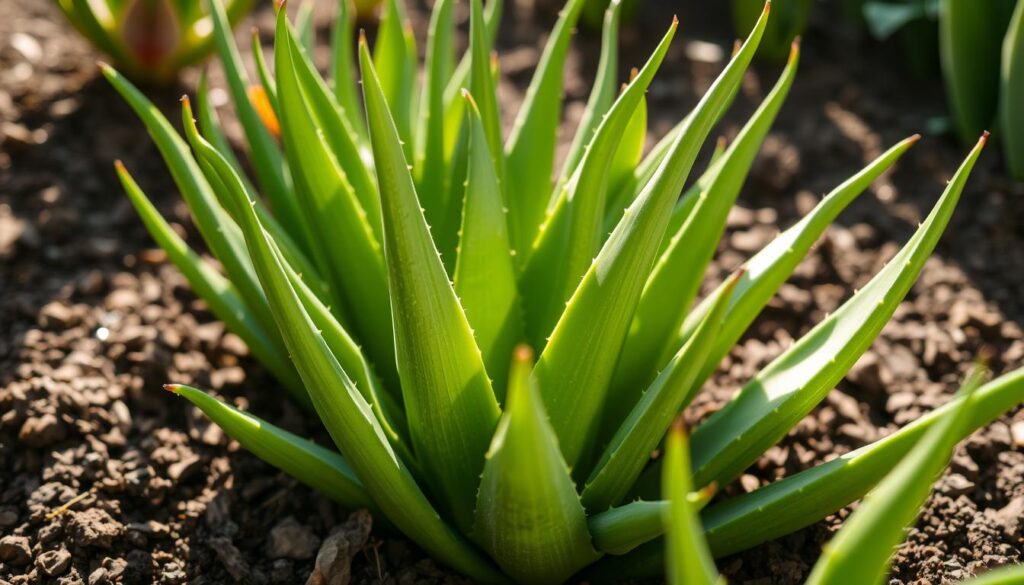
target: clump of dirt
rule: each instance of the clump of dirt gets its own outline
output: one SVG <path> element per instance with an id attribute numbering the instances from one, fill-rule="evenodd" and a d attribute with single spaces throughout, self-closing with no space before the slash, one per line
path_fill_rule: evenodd
<path id="1" fill-rule="evenodd" d="M 111 161 L 121 158 L 181 234 L 198 243 L 183 205 L 140 123 L 96 74 L 91 50 L 45 1 L 0 1 L 0 269 L 0 583 L 327 583 L 463 583 L 405 541 L 371 533 L 372 520 L 365 512 L 351 515 L 245 452 L 186 403 L 159 389 L 167 381 L 197 384 L 286 428 L 330 443 L 315 424 L 293 407 L 236 336 L 226 333 L 147 236 L 112 176 Z M 1024 362 L 1024 231 L 1024 190 L 1001 179 L 996 155 L 985 155 L 936 254 L 882 336 L 828 399 L 724 493 L 745 492 L 876 440 L 948 400 L 980 349 L 990 348 L 994 372 L 1004 372 Z M 812 207 L 819 197 L 885 148 L 943 112 L 938 83 L 905 84 L 883 55 L 866 50 L 850 61 L 851 38 L 818 36 L 811 30 L 802 71 L 733 214 L 709 277 L 709 287 Z M 927 138 L 888 176 L 849 209 L 765 311 L 687 414 L 694 423 L 710 414 L 759 368 L 866 282 L 896 251 L 931 206 L 964 150 L 941 138 Z M 1019 410 L 973 435 L 958 450 L 920 520 L 895 557 L 892 583 L 945 583 L 1004 563 L 1021 562 L 1024 501 L 1024 414 Z M 693 39 L 728 47 L 727 24 L 701 21 L 700 3 L 683 3 L 679 10 L 686 27 L 649 94 L 654 134 L 663 134 L 696 100 L 727 55 Z M 849 509 L 811 527 L 720 562 L 733 583 L 799 583 Z M 551 24 L 543 12 L 536 19 L 514 19 L 502 35 L 503 100 L 518 104 L 539 54 L 535 38 Z M 584 29 L 570 58 L 566 137 L 581 113 L 598 51 L 597 35 Z M 623 68 L 641 63 L 664 19 L 655 2 L 623 32 Z M 731 136 L 774 81 L 778 69 L 763 65 L 746 79 L 743 94 L 722 130 Z M 182 87 L 150 89 L 173 121 L 177 97 L 193 88 L 189 76 Z M 421 30 L 426 8 L 417 3 L 411 13 Z M 268 31 L 269 9 L 256 20 Z"/>

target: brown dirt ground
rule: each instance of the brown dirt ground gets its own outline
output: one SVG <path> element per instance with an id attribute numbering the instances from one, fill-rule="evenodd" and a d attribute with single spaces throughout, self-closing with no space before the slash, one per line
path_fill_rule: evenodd
<path id="1" fill-rule="evenodd" d="M 298 433 L 319 432 L 290 405 L 238 338 L 224 331 L 150 240 L 116 184 L 110 162 L 122 158 L 165 214 L 196 242 L 186 211 L 140 123 L 95 72 L 91 50 L 44 0 L 0 0 L 0 242 L 0 583 L 305 583 L 320 544 L 333 530 L 353 550 L 353 583 L 461 583 L 403 540 L 366 539 L 365 518 L 347 517 L 330 502 L 239 449 L 186 403 L 158 390 L 167 381 L 195 383 Z M 981 347 L 993 348 L 995 374 L 1020 366 L 1024 355 L 1024 190 L 1001 179 L 997 152 L 986 153 L 934 258 L 881 337 L 829 399 L 725 492 L 747 490 L 870 442 L 948 399 Z M 866 46 L 854 33 L 824 33 L 825 14 L 809 34 L 798 81 L 739 200 L 708 281 L 713 284 L 850 174 L 897 140 L 924 129 L 943 112 L 941 89 L 935 79 L 912 79 L 895 64 L 891 47 Z M 898 167 L 849 209 L 774 300 L 688 413 L 694 422 L 717 408 L 744 380 L 863 284 L 894 253 L 933 203 L 966 149 L 941 136 L 927 136 Z M 1024 546 L 1024 412 L 1019 409 L 966 440 L 896 559 L 891 583 L 942 583 L 1021 559 Z M 650 93 L 653 133 L 662 133 L 689 108 L 720 66 L 695 39 L 729 47 L 729 25 L 691 1 L 679 5 L 682 32 Z M 798 583 L 847 510 L 802 531 L 720 562 L 731 583 Z M 518 104 L 551 13 L 519 10 L 501 37 L 504 101 Z M 584 29 L 569 62 L 567 129 L 578 120 L 596 59 L 597 35 Z M 650 2 L 623 34 L 623 68 L 640 63 L 669 18 L 661 3 Z M 779 68 L 761 65 L 748 78 L 722 133 L 731 137 L 774 80 Z M 179 87 L 150 89 L 173 120 L 177 97 L 195 86 L 192 72 Z M 420 1 L 412 12 L 422 31 L 424 7 Z M 262 8 L 257 22 L 267 32 L 269 9 Z"/>

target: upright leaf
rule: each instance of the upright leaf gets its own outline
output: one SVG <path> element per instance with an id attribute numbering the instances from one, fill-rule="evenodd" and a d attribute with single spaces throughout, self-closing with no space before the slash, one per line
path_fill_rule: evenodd
<path id="1" fill-rule="evenodd" d="M 1002 59 L 1000 100 L 1000 129 L 1006 165 L 1013 177 L 1019 181 L 1024 181 L 1024 113 L 1019 105 L 1024 102 L 1024 2 L 1018 1 L 1002 46 Z"/>
<path id="2" fill-rule="evenodd" d="M 712 585 L 725 582 L 718 572 L 703 534 L 695 507 L 688 497 L 693 488 L 690 475 L 689 449 L 681 420 L 669 433 L 666 448 L 667 465 L 664 474 L 662 491 L 668 496 L 669 504 L 663 516 L 666 529 L 666 581 L 671 585 Z"/>
<path id="3" fill-rule="evenodd" d="M 480 114 L 469 93 L 465 93 L 469 123 L 469 167 L 459 249 L 454 274 L 454 287 L 468 318 L 499 401 L 504 400 L 504 390 L 512 351 L 523 335 L 522 314 L 514 267 L 510 251 L 505 212 L 498 182 Z"/>
<path id="4" fill-rule="evenodd" d="M 268 198 L 272 210 L 291 235 L 309 252 L 311 245 L 305 240 L 306 224 L 302 218 L 289 176 L 279 149 L 261 120 L 249 98 L 248 90 L 250 86 L 241 57 L 234 42 L 230 25 L 221 0 L 209 0 L 210 11 L 214 29 L 214 36 L 238 119 L 244 130 L 256 179 L 263 195 Z"/>
<path id="5" fill-rule="evenodd" d="M 470 50 L 471 54 L 470 89 L 478 107 L 488 146 L 494 160 L 494 166 L 500 186 L 504 190 L 505 161 L 502 138 L 500 114 L 497 101 L 496 82 L 492 74 L 492 55 L 488 49 L 490 45 L 486 38 L 482 4 L 482 0 L 470 0 L 471 15 L 470 26 Z"/>
<path id="6" fill-rule="evenodd" d="M 734 287 L 740 276 L 738 272 L 729 279 L 730 284 L 714 301 L 714 309 L 706 315 L 697 332 L 674 357 L 626 415 L 590 476 L 582 493 L 582 501 L 589 511 L 602 511 L 620 502 L 628 493 L 672 422 L 688 398 L 703 381 L 697 377 L 721 328 L 721 322 Z"/>
<path id="7" fill-rule="evenodd" d="M 604 13 L 602 29 L 601 51 L 597 68 L 597 73 L 585 108 L 562 167 L 556 187 L 564 184 L 576 169 L 583 155 L 584 148 L 591 140 L 601 120 L 614 102 L 617 85 L 619 41 L 619 30 L 623 0 L 611 0 Z"/>
<path id="8" fill-rule="evenodd" d="M 338 11 L 333 24 L 331 39 L 332 48 L 330 72 L 331 76 L 331 87 L 342 110 L 350 125 L 358 134 L 360 143 L 368 143 L 368 136 L 356 86 L 355 59 L 354 53 L 355 43 L 354 33 L 355 25 L 355 11 L 351 0 L 337 0 Z"/>
<path id="9" fill-rule="evenodd" d="M 939 0 L 939 50 L 947 96 L 958 136 L 965 143 L 969 143 L 990 126 L 997 113 L 1000 80 L 1000 53 L 1008 19 L 1004 20 L 1006 2 L 995 0 L 988 2 L 985 8 L 981 8 L 972 0 Z"/>
<path id="10" fill-rule="evenodd" d="M 508 179 L 509 183 L 506 190 L 510 195 L 509 203 L 514 249 L 526 250 L 532 242 L 535 234 L 544 217 L 551 196 L 555 149 L 563 99 L 563 73 L 571 36 L 585 0 L 568 0 L 555 25 L 536 69 L 507 143 Z"/>
<path id="11" fill-rule="evenodd" d="M 689 311 L 724 230 L 727 218 L 764 139 L 791 86 L 796 73 L 799 51 L 795 43 L 789 63 L 775 86 L 732 144 L 709 172 L 708 180 L 686 220 L 670 238 L 668 246 L 658 259 L 646 283 L 616 369 L 610 396 L 609 423 L 617 423 L 636 400 L 644 385 L 655 377 L 666 361 L 662 356 L 674 353 L 679 346 L 667 347 Z"/>
<path id="12" fill-rule="evenodd" d="M 417 62 L 409 60 L 405 31 L 406 17 L 400 0 L 384 0 L 384 8 L 374 47 L 373 58 L 375 68 L 378 72 L 386 99 L 400 136 L 407 161 L 413 160 L 412 119 L 412 101 Z"/>
<path id="13" fill-rule="evenodd" d="M 950 218 L 972 168 L 987 140 L 987 136 L 981 139 L 960 167 L 931 213 L 907 244 L 871 281 L 841 307 L 768 365 L 727 404 L 698 427 L 693 435 L 695 484 L 702 486 L 711 482 L 724 483 L 736 477 L 764 451 L 783 437 L 791 428 L 820 402 L 871 344 L 915 281 Z"/>
<path id="14" fill-rule="evenodd" d="M 364 40 L 360 41 L 360 55 L 364 96 L 382 200 L 385 255 L 388 267 L 398 365 L 412 443 L 417 454 L 430 463 L 427 470 L 429 482 L 463 531 L 468 531 L 472 524 L 473 501 L 488 444 L 500 413 L 478 346 L 433 243 L 416 194 L 397 131 Z"/>
<path id="15" fill-rule="evenodd" d="M 728 99 L 740 81 L 758 43 L 767 15 L 767 9 L 758 26 L 698 105 L 686 131 L 682 132 L 654 178 L 629 208 L 585 275 L 562 315 L 533 373 L 568 463 L 576 466 L 593 440 L 617 355 L 621 349 L 632 315 L 667 225 L 671 209 L 700 147 L 709 132 L 720 104 Z"/>
<path id="16" fill-rule="evenodd" d="M 526 346 L 519 346 L 515 353 L 508 388 L 508 405 L 500 420 L 488 451 L 478 494 L 474 529 L 475 539 L 494 557 L 505 572 L 521 583 L 558 584 L 598 557 L 590 542 L 585 513 L 568 470 L 559 450 L 556 436 L 548 421 L 536 387 L 531 383 L 532 351 Z"/>
<path id="17" fill-rule="evenodd" d="M 391 390 L 397 388 L 387 274 L 381 245 L 375 237 L 367 215 L 315 122 L 298 77 L 295 55 L 290 46 L 290 32 L 284 11 L 278 15 L 277 40 L 275 48 L 277 79 L 281 104 L 285 147 L 297 183 L 304 216 L 311 227 L 310 239 L 316 242 L 314 259 L 329 282 L 336 298 L 344 305 L 346 314 L 351 315 L 356 337 L 366 344 L 369 355 L 388 380 Z"/>
<path id="18" fill-rule="evenodd" d="M 671 43 L 679 22 L 673 18 L 673 22 L 643 68 L 635 77 L 601 122 L 577 169 L 555 199 L 556 203 L 529 252 L 522 279 L 527 305 L 528 332 L 535 346 L 540 348 L 564 309 L 565 303 L 579 284 L 580 279 L 592 262 L 603 241 L 605 202 L 609 180 L 609 171 L 631 121 L 643 102 L 643 98 Z"/>
<path id="19" fill-rule="evenodd" d="M 454 0 L 438 0 L 433 7 L 428 35 L 426 61 L 417 135 L 416 154 L 413 173 L 417 179 L 417 188 L 429 225 L 440 226 L 443 220 L 446 201 L 445 183 L 447 176 L 444 152 L 445 137 L 444 112 L 444 90 L 451 71 L 453 58 Z"/>

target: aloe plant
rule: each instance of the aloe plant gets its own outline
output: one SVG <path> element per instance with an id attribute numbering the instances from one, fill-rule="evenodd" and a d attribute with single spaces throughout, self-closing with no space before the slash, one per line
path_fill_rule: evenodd
<path id="1" fill-rule="evenodd" d="M 111 57 L 122 71 L 136 79 L 148 82 L 167 82 L 173 79 L 181 68 L 202 60 L 213 51 L 213 43 L 211 17 L 200 0 L 53 0 L 77 30 L 95 46 Z M 225 7 L 230 23 L 236 23 L 249 12 L 255 0 L 228 0 Z"/>
<path id="2" fill-rule="evenodd" d="M 740 187 L 797 73 L 797 46 L 774 88 L 733 142 L 679 199 L 699 150 L 737 91 L 769 20 L 769 6 L 698 106 L 645 157 L 646 93 L 677 31 L 674 20 L 652 54 L 620 90 L 616 46 L 621 3 L 612 0 L 604 18 L 602 60 L 586 113 L 561 169 L 554 157 L 562 100 L 562 79 L 571 36 L 586 0 L 569 0 L 548 42 L 510 134 L 503 133 L 493 46 L 502 3 L 470 0 L 469 51 L 457 62 L 453 47 L 455 0 L 435 2 L 421 78 L 413 36 L 398 0 L 388 0 L 374 46 L 355 32 L 344 1 L 334 37 L 329 80 L 322 77 L 284 11 L 278 13 L 273 65 L 256 60 L 265 111 L 258 111 L 220 0 L 211 1 L 214 32 L 255 175 L 247 177 L 220 130 L 203 82 L 195 100 L 183 99 L 184 137 L 114 68 L 102 72 L 140 116 L 166 161 L 207 247 L 223 269 L 218 271 L 172 231 L 122 164 L 117 169 L 128 196 L 154 237 L 217 316 L 246 342 L 290 396 L 321 420 L 335 447 L 317 446 L 188 386 L 166 386 L 196 405 L 246 448 L 347 507 L 369 507 L 383 524 L 406 535 L 439 561 L 483 583 L 557 583 L 652 543 L 662 534 L 664 501 L 632 501 L 662 466 L 650 459 L 669 427 L 833 219 L 918 140 L 905 139 L 846 181 L 699 304 L 692 305 Z M 935 208 L 898 256 L 844 306 L 777 359 L 693 434 L 692 476 L 677 464 L 671 491 L 698 489 L 688 500 L 701 507 L 717 485 L 729 482 L 819 403 L 867 348 L 909 290 L 947 223 L 983 145 L 983 138 L 957 171 Z M 753 493 L 707 507 L 703 521 L 713 551 L 738 550 L 806 525 L 860 497 L 915 443 L 934 417 L 925 417 L 850 460 L 836 460 Z M 978 428 L 1021 400 L 1024 376 L 1020 373 L 978 390 L 968 429 Z"/>

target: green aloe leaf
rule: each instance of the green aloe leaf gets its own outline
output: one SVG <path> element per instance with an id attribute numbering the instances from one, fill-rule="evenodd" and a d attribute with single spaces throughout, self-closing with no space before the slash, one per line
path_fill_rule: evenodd
<path id="1" fill-rule="evenodd" d="M 1018 1 L 1002 46 L 1002 59 L 1000 99 L 1000 115 L 1001 133 L 999 137 L 1002 142 L 1007 167 L 1014 178 L 1019 181 L 1024 181 L 1024 114 L 1020 106 L 1024 101 L 1024 2 Z"/>
<path id="2" fill-rule="evenodd" d="M 982 9 L 972 0 L 939 0 L 939 50 L 947 96 L 958 136 L 965 143 L 969 143 L 989 127 L 996 117 L 999 97 L 1000 75 L 1000 53 L 1008 19 L 1004 19 L 1006 2 L 992 0 Z"/>
<path id="3" fill-rule="evenodd" d="M 449 80 L 445 89 L 444 99 L 445 107 L 445 156 L 449 166 L 459 138 L 462 134 L 460 130 L 465 116 L 463 108 L 465 103 L 461 96 L 461 90 L 466 88 L 469 80 L 472 63 L 472 51 L 466 51 Z M 492 52 L 501 18 L 505 0 L 490 0 L 484 8 L 484 19 L 488 53 Z"/>
<path id="4" fill-rule="evenodd" d="M 214 30 L 214 35 L 237 117 L 244 131 L 255 176 L 262 193 L 269 201 L 271 209 L 288 231 L 305 250 L 310 251 L 310 244 L 305 238 L 308 227 L 301 214 L 284 160 L 277 144 L 263 123 L 251 102 L 248 93 L 249 83 L 241 57 L 235 44 L 229 23 L 221 0 L 210 0 L 210 9 Z"/>
<path id="5" fill-rule="evenodd" d="M 273 250 L 288 277 L 290 283 L 312 322 L 341 366 L 350 376 L 363 397 L 372 407 L 386 435 L 407 462 L 412 462 L 410 453 L 395 429 L 394 419 L 399 411 L 397 405 L 387 402 L 388 396 L 382 393 L 379 382 L 359 347 L 344 328 L 287 261 L 271 232 L 261 220 L 264 230 L 270 238 Z M 232 207 L 236 208 L 240 217 L 245 212 L 246 202 L 255 200 L 246 190 L 238 175 L 226 160 L 211 145 L 200 138 L 192 120 L 187 100 L 183 106 L 186 132 L 202 163 L 217 177 L 225 192 L 225 197 L 233 201 Z"/>
<path id="6" fill-rule="evenodd" d="M 397 393 L 397 380 L 386 267 L 382 247 L 375 237 L 366 213 L 322 134 L 318 129 L 299 80 L 298 70 L 303 66 L 296 63 L 286 15 L 282 12 L 278 17 L 276 53 L 276 67 L 286 151 L 297 184 L 302 211 L 311 228 L 310 239 L 316 242 L 314 260 L 344 308 L 343 313 L 351 316 L 356 337 L 367 345 L 367 352 L 388 382 L 388 387 Z"/>
<path id="7" fill-rule="evenodd" d="M 608 178 L 606 194 L 606 208 L 611 195 L 619 192 L 632 178 L 635 171 L 643 156 L 648 122 L 648 107 L 646 98 L 642 98 L 622 135 L 614 157 L 611 162 L 608 171 Z M 623 84 L 623 92 L 627 89 L 629 85 Z M 635 75 L 637 70 L 635 68 L 631 74 Z"/>
<path id="8" fill-rule="evenodd" d="M 686 400 L 703 381 L 697 377 L 719 332 L 732 290 L 742 273 L 737 273 L 728 280 L 729 286 L 719 293 L 714 302 L 714 308 L 705 317 L 697 332 L 673 358 L 653 383 L 642 394 L 621 423 L 587 481 L 581 497 L 584 505 L 590 512 L 603 511 L 618 503 L 627 495 L 655 449 Z"/>
<path id="9" fill-rule="evenodd" d="M 295 76 L 315 121 L 315 129 L 323 135 L 333 158 L 341 169 L 366 215 L 366 220 L 373 229 L 375 238 L 381 239 L 380 204 L 377 189 L 372 173 L 372 166 L 364 162 L 355 133 L 326 83 L 319 74 L 308 55 L 303 52 L 293 35 L 289 34 L 284 37 L 291 51 L 291 61 L 294 65 Z"/>
<path id="10" fill-rule="evenodd" d="M 370 406 L 363 397 L 350 376 L 346 373 L 317 329 L 289 281 L 286 269 L 251 206 L 243 204 L 240 225 L 289 353 L 307 388 L 317 413 L 340 450 L 383 512 L 402 531 L 435 557 L 474 578 L 489 583 L 500 583 L 504 580 L 491 565 L 442 520 L 416 482 L 406 463 L 396 454 Z"/>
<path id="11" fill-rule="evenodd" d="M 564 309 L 565 303 L 579 284 L 580 279 L 590 266 L 604 239 L 604 221 L 605 203 L 609 182 L 609 170 L 631 121 L 642 104 L 644 95 L 667 52 L 678 26 L 678 21 L 674 19 L 672 24 L 646 63 L 602 120 L 577 169 L 558 194 L 555 205 L 540 231 L 527 258 L 522 280 L 527 309 L 527 321 L 529 337 L 536 347 L 541 347 Z"/>
<path id="12" fill-rule="evenodd" d="M 154 105 L 126 79 L 114 69 L 102 64 L 101 69 L 107 79 L 129 104 L 140 118 L 160 151 L 187 205 L 201 235 L 213 254 L 222 265 L 229 279 L 237 289 L 256 318 L 267 331 L 273 331 L 273 321 L 244 245 L 239 229 L 219 203 L 213 189 L 189 151 L 188 146 Z"/>
<path id="13" fill-rule="evenodd" d="M 507 193 L 516 195 L 509 200 L 514 250 L 527 251 L 543 219 L 551 197 L 556 141 L 563 100 L 563 73 L 571 37 L 585 0 L 569 0 L 563 8 L 546 45 L 517 116 L 507 144 L 508 178 Z"/>
<path id="14" fill-rule="evenodd" d="M 251 414 L 239 410 L 195 388 L 186 385 L 171 384 L 163 386 L 168 390 L 183 397 L 201 410 L 233 439 L 262 460 L 278 468 L 349 509 L 366 508 L 376 511 L 376 507 L 355 472 L 340 454 L 271 424 Z"/>
<path id="15" fill-rule="evenodd" d="M 197 255 L 175 232 L 159 213 L 119 160 L 115 165 L 120 180 L 125 191 L 151 236 L 167 254 L 169 259 L 185 277 L 196 294 L 205 301 L 214 315 L 224 323 L 228 329 L 243 339 L 254 356 L 297 398 L 308 403 L 308 397 L 295 369 L 288 360 L 283 348 L 275 344 L 274 339 L 255 318 L 237 290 L 231 283 Z"/>
<path id="16" fill-rule="evenodd" d="M 368 136 L 356 83 L 354 47 L 355 47 L 355 11 L 351 0 L 337 0 L 338 11 L 334 21 L 331 38 L 331 86 L 340 107 L 349 124 L 357 133 L 361 144 L 368 144 Z"/>
<path id="17" fill-rule="evenodd" d="M 824 231 L 841 212 L 920 139 L 916 134 L 898 143 L 824 197 L 805 217 L 782 233 L 744 264 L 745 274 L 737 286 L 723 325 L 722 333 L 716 342 L 702 374 L 709 375 L 717 367 L 779 288 L 789 277 Z M 687 340 L 711 306 L 710 300 L 704 300 L 688 315 L 683 325 L 674 335 L 669 347 L 679 347 Z"/>
<path id="18" fill-rule="evenodd" d="M 548 421 L 536 387 L 531 383 L 532 351 L 524 344 L 515 351 L 508 388 L 508 405 L 500 420 L 488 451 L 478 494 L 474 530 L 475 540 L 488 550 L 505 572 L 521 583 L 558 584 L 599 556 L 590 543 L 586 517 L 569 472 L 559 450 L 556 436 Z"/>
<path id="19" fill-rule="evenodd" d="M 718 572 L 703 534 L 696 507 L 688 497 L 692 490 L 690 474 L 689 449 L 682 424 L 680 420 L 669 433 L 666 445 L 666 464 L 662 491 L 668 496 L 669 504 L 663 515 L 666 532 L 666 581 L 671 585 L 712 585 L 725 582 Z"/>
<path id="20" fill-rule="evenodd" d="M 100 20 L 93 9 L 89 0 L 57 0 L 57 4 L 77 30 L 91 42 L 118 62 L 123 63 L 130 63 L 132 59 L 123 45 L 115 41 L 117 35 L 112 35 Z"/>
<path id="21" fill-rule="evenodd" d="M 990 570 L 978 576 L 963 582 L 963 585 L 1018 585 L 1024 581 L 1024 565 L 1015 565 L 1013 566 L 1006 566 Z"/>
<path id="22" fill-rule="evenodd" d="M 207 73 L 203 72 L 200 77 L 197 89 L 196 110 L 200 127 L 203 135 L 229 161 L 246 183 L 248 192 L 256 193 L 255 189 L 244 175 L 243 168 L 226 137 L 221 130 L 219 117 L 209 97 L 209 86 Z"/>
<path id="23" fill-rule="evenodd" d="M 712 482 L 725 483 L 736 477 L 762 453 L 779 440 L 801 419 L 820 402 L 871 344 L 913 284 L 947 224 L 974 164 L 987 140 L 987 136 L 981 139 L 960 167 L 931 213 L 907 244 L 871 281 L 833 314 L 818 325 L 760 372 L 725 406 L 697 428 L 693 436 L 695 484 L 702 486 Z"/>
<path id="24" fill-rule="evenodd" d="M 900 462 L 864 499 L 832 540 L 826 544 L 807 581 L 807 585 L 826 585 L 830 583 L 851 582 L 880 585 L 889 571 L 891 557 L 897 546 L 904 540 L 906 530 L 917 517 L 935 482 L 948 464 L 958 441 L 970 423 L 974 400 L 973 393 L 980 384 L 985 374 L 984 368 L 978 366 L 961 388 L 964 398 L 934 425 Z"/>
<path id="25" fill-rule="evenodd" d="M 486 38 L 485 23 L 483 13 L 482 0 L 471 0 L 470 39 L 471 66 L 469 79 L 471 92 L 478 107 L 488 146 L 494 160 L 494 166 L 500 186 L 504 190 L 505 168 L 505 158 L 503 154 L 503 144 L 500 113 L 497 100 L 496 81 L 492 73 L 492 55 L 489 50 L 490 44 Z"/>
<path id="26" fill-rule="evenodd" d="M 216 113 L 209 100 L 205 74 L 200 79 L 197 95 L 197 106 L 196 110 L 202 134 L 231 166 L 243 185 L 246 193 L 256 200 L 255 207 L 261 222 L 272 236 L 287 260 L 304 279 L 321 300 L 329 298 L 329 289 L 307 256 L 278 221 L 255 196 L 256 190 L 246 177 L 226 138 L 220 130 Z M 232 218 L 237 221 L 238 211 L 232 207 L 232 199 L 215 189 L 218 200 Z M 190 137 L 189 142 L 195 147 L 194 141 Z M 188 99 L 184 97 L 183 101 L 188 105 Z M 191 112 L 185 117 L 191 120 Z"/>
<path id="27" fill-rule="evenodd" d="M 383 90 L 400 136 L 407 161 L 414 160 L 412 133 L 414 83 L 417 63 L 414 59 L 410 61 L 405 30 L 408 24 L 402 3 L 398 0 L 384 0 L 384 8 L 374 47 L 373 58 L 374 66 L 380 77 Z"/>
<path id="28" fill-rule="evenodd" d="M 601 51 L 595 81 L 582 116 L 565 159 L 557 185 L 559 187 L 565 183 L 575 170 L 582 158 L 584 149 L 592 138 L 602 118 L 611 107 L 616 97 L 618 66 L 619 35 L 622 7 L 622 0 L 611 0 L 604 13 L 602 29 Z"/>
<path id="29" fill-rule="evenodd" d="M 470 95 L 466 93 L 469 122 L 469 165 L 460 241 L 454 276 L 455 291 L 463 306 L 481 352 L 488 375 L 491 379 L 499 402 L 503 400 L 512 350 L 523 337 L 522 312 L 513 261 L 510 252 L 505 211 L 498 181 L 480 113 Z"/>
<path id="30" fill-rule="evenodd" d="M 365 42 L 360 40 L 360 59 L 364 96 L 382 200 L 385 254 L 390 278 L 390 297 L 394 312 L 394 330 L 399 370 L 412 443 L 417 455 L 429 462 L 429 481 L 462 530 L 468 531 L 472 524 L 473 504 L 484 457 L 500 413 L 482 358 L 465 315 L 433 243 L 416 194 L 397 131 Z"/>
<path id="31" fill-rule="evenodd" d="M 417 182 L 417 187 L 428 223 L 432 226 L 440 226 L 443 220 L 447 201 L 445 187 L 448 171 L 445 165 L 444 146 L 445 142 L 444 105 L 444 90 L 451 73 L 454 50 L 453 45 L 454 23 L 454 0 L 439 0 L 434 6 L 429 27 L 420 112 L 414 172 Z"/>
<path id="32" fill-rule="evenodd" d="M 312 0 L 302 0 L 295 18 L 295 27 L 297 40 L 299 44 L 308 54 L 312 54 L 315 37 L 315 32 L 313 18 L 313 11 L 314 5 Z"/>
<path id="33" fill-rule="evenodd" d="M 880 440 L 817 466 L 780 480 L 754 491 L 707 507 L 702 514 L 705 533 L 715 557 L 723 557 L 750 548 L 808 526 L 862 497 L 899 463 L 924 435 L 960 404 L 964 397 L 958 397 Z M 593 573 L 608 574 L 610 578 L 627 576 L 639 577 L 659 575 L 664 566 L 662 541 L 655 539 L 662 534 L 661 514 L 666 505 L 664 501 L 642 501 L 623 505 L 590 518 L 591 531 L 598 549 L 618 555 L 595 565 Z M 1024 401 L 1024 369 L 1018 369 L 987 383 L 975 392 L 970 422 L 955 439 L 959 441 Z"/>
<path id="34" fill-rule="evenodd" d="M 634 310 L 668 223 L 670 213 L 700 147 L 714 123 L 719 105 L 730 98 L 740 81 L 760 38 L 768 10 L 748 40 L 705 95 L 654 178 L 628 209 L 589 269 L 568 304 L 533 372 L 558 435 L 563 453 L 570 466 L 579 463 L 588 445 L 592 445 L 616 357 L 621 349 Z"/>
<path id="35" fill-rule="evenodd" d="M 259 30 L 254 28 L 251 37 L 251 48 L 258 76 L 263 90 L 274 112 L 279 116 L 280 109 L 277 94 L 276 83 L 270 71 L 265 59 L 261 40 Z M 252 88 L 249 89 L 251 94 Z"/>
<path id="36" fill-rule="evenodd" d="M 657 261 L 645 286 L 617 366 L 609 401 L 610 422 L 619 422 L 623 413 L 635 403 L 641 388 L 654 377 L 665 361 L 663 357 L 676 351 L 679 346 L 671 344 L 673 335 L 681 327 L 695 297 L 724 230 L 729 211 L 734 203 L 775 117 L 785 100 L 796 74 L 799 57 L 798 46 L 794 44 L 789 62 L 775 86 L 729 148 L 708 172 L 707 182 L 685 221 L 669 239 L 669 244 Z"/>

